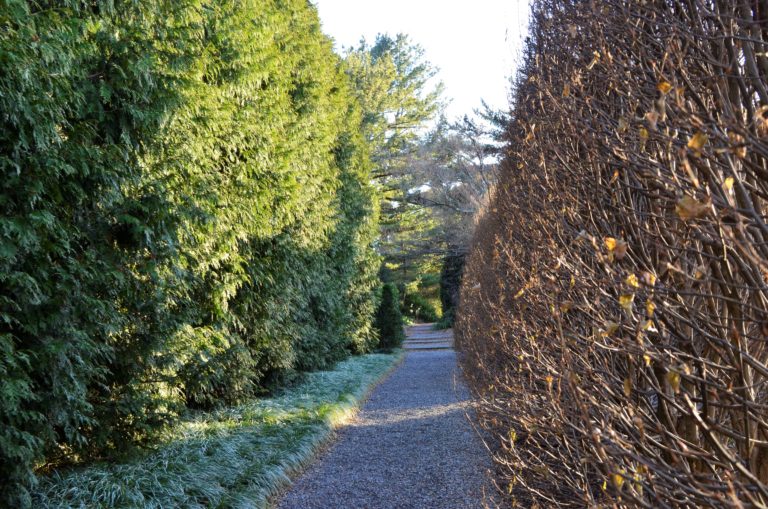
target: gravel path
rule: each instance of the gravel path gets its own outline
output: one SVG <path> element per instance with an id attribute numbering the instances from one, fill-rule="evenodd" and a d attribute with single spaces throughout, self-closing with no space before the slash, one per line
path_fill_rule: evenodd
<path id="1" fill-rule="evenodd" d="M 454 350 L 409 351 L 403 364 L 376 389 L 354 421 L 338 431 L 337 440 L 297 481 L 277 505 L 281 509 L 345 508 L 378 509 L 417 508 L 482 508 L 493 488 L 487 479 L 491 463 L 486 450 L 466 419 L 470 396 L 460 379 Z"/>

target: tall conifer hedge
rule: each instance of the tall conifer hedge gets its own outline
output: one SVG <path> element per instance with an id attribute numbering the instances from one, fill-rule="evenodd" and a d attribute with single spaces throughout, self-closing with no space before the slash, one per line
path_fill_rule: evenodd
<path id="1" fill-rule="evenodd" d="M 360 113 L 330 42 L 320 31 L 317 13 L 305 0 L 175 1 L 152 0 L 100 2 L 0 0 L 0 395 L 0 503 L 21 507 L 29 504 L 36 468 L 83 458 L 147 441 L 187 406 L 204 408 L 235 402 L 263 391 L 266 384 L 288 370 L 324 368 L 349 354 L 371 350 L 377 337 L 370 327 L 378 260 L 372 248 L 377 222 L 377 203 L 369 182 L 369 156 L 359 132 Z"/>

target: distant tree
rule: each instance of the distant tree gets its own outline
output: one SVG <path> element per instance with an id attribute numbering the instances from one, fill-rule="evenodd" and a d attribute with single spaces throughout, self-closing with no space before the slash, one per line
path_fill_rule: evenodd
<path id="1" fill-rule="evenodd" d="M 400 176 L 403 170 L 402 158 L 414 150 L 418 144 L 418 134 L 440 111 L 443 106 L 441 99 L 444 87 L 440 81 L 430 88 L 438 70 L 425 59 L 423 48 L 411 42 L 407 35 L 399 34 L 394 37 L 380 33 L 371 46 L 363 38 L 358 47 L 347 50 L 345 56 L 346 71 L 353 83 L 357 97 L 363 111 L 363 130 L 372 147 L 374 164 L 377 170 L 376 175 L 380 180 Z"/>
<path id="2" fill-rule="evenodd" d="M 451 124 L 441 114 L 443 85 L 438 82 L 433 85 L 437 69 L 426 60 L 423 49 L 409 40 L 407 36 L 399 34 L 394 37 L 379 34 L 372 45 L 363 40 L 345 53 L 345 69 L 355 87 L 355 93 L 363 111 L 363 131 L 371 146 L 374 165 L 373 174 L 381 201 L 380 237 L 377 247 L 384 259 L 383 279 L 397 285 L 406 297 L 416 286 L 425 292 L 422 276 L 433 273 L 437 282 L 445 257 L 462 258 L 473 230 L 473 218 L 484 203 L 496 179 L 496 163 L 503 146 L 502 139 L 509 115 L 492 109 L 485 102 L 472 119 L 468 116 Z M 428 123 L 440 116 L 432 130 L 427 130 Z"/>
<path id="3" fill-rule="evenodd" d="M 410 249 L 400 262 L 405 267 L 431 265 L 439 275 L 443 326 L 450 326 L 452 311 L 457 302 L 463 261 L 472 237 L 477 213 L 483 208 L 498 177 L 498 158 L 504 147 L 498 123 L 506 118 L 506 114 L 494 111 L 484 104 L 484 110 L 475 112 L 475 118 L 466 117 L 451 124 L 444 118 L 423 138 L 418 151 L 409 156 L 407 178 L 402 179 L 405 201 L 402 208 L 411 214 L 425 217 L 424 224 L 428 226 L 418 237 L 412 235 Z"/>

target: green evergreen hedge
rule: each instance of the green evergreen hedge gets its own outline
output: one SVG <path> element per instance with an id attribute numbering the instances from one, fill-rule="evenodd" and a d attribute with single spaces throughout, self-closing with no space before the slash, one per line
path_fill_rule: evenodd
<path id="1" fill-rule="evenodd" d="M 285 371 L 326 367 L 350 353 L 369 352 L 377 340 L 371 324 L 378 259 L 372 248 L 377 222 L 377 203 L 369 182 L 369 156 L 360 132 L 360 115 L 330 41 L 320 32 L 316 10 L 304 0 L 174 1 L 151 0 L 102 2 L 0 0 L 0 355 L 0 504 L 28 507 L 37 468 L 107 453 L 150 440 L 185 408 L 234 403 L 258 393 Z"/>

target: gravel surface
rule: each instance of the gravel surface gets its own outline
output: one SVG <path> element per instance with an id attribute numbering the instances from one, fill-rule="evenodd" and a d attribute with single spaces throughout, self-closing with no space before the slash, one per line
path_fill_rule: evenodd
<path id="1" fill-rule="evenodd" d="M 403 364 L 388 378 L 377 387 L 354 421 L 338 431 L 337 440 L 296 482 L 277 505 L 280 509 L 346 508 L 385 509 L 408 508 L 483 508 L 485 499 L 494 491 L 489 480 L 490 458 L 467 419 L 466 413 L 469 409 L 469 393 L 461 381 L 454 350 L 409 351 Z"/>

